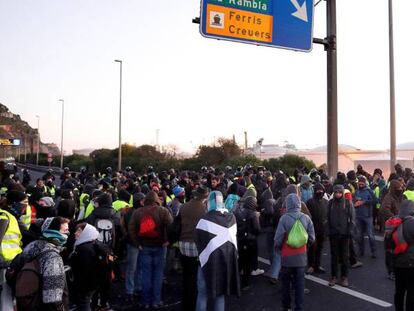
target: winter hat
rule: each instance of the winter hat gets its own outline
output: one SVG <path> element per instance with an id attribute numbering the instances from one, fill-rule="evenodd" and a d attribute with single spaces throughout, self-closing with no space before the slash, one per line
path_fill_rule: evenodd
<path id="1" fill-rule="evenodd" d="M 211 191 L 208 197 L 207 205 L 208 211 L 212 211 L 220 209 L 222 209 L 225 207 L 222 193 L 219 191 Z"/>
<path id="2" fill-rule="evenodd" d="M 319 191 L 321 191 L 325 192 L 325 187 L 320 183 L 316 183 L 314 186 L 314 191 L 315 193 Z"/>
<path id="3" fill-rule="evenodd" d="M 244 200 L 243 207 L 250 210 L 256 210 L 258 205 L 257 203 L 257 199 L 254 197 L 249 196 Z"/>
<path id="4" fill-rule="evenodd" d="M 203 186 L 199 186 L 199 187 L 192 191 L 193 198 L 198 199 L 203 199 L 207 198 L 208 194 L 208 190 L 207 188 Z"/>
<path id="5" fill-rule="evenodd" d="M 27 196 L 24 192 L 12 190 L 7 193 L 7 200 L 8 204 L 11 204 L 20 202 L 26 199 L 27 197 Z"/>
<path id="6" fill-rule="evenodd" d="M 55 217 L 49 217 L 45 219 L 41 227 L 41 232 L 42 232 L 48 229 L 50 225 L 54 218 Z"/>
<path id="7" fill-rule="evenodd" d="M 359 177 L 358 175 L 358 182 L 367 184 L 367 180 L 365 176 L 360 175 Z"/>
<path id="8" fill-rule="evenodd" d="M 178 186 L 174 187 L 173 192 L 174 196 L 177 197 L 181 195 L 185 194 L 185 192 L 184 188 L 181 187 L 177 185 Z"/>
<path id="9" fill-rule="evenodd" d="M 162 205 L 160 200 L 156 192 L 152 191 L 149 191 L 147 195 L 145 197 L 144 205 L 147 206 L 153 206 L 151 205 L 158 204 L 156 205 L 161 206 Z"/>
<path id="10" fill-rule="evenodd" d="M 356 172 L 353 170 L 349 170 L 351 171 L 348 171 L 346 175 L 348 180 L 351 181 L 355 181 L 357 179 Z"/>
<path id="11" fill-rule="evenodd" d="M 133 195 L 133 207 L 140 207 L 141 205 L 140 201 L 144 199 L 145 199 L 145 195 L 141 192 L 138 192 Z"/>
<path id="12" fill-rule="evenodd" d="M 344 191 L 344 186 L 339 184 L 337 184 L 333 186 L 333 192 L 339 192 L 343 193 Z"/>
<path id="13" fill-rule="evenodd" d="M 56 204 L 55 203 L 51 197 L 42 197 L 39 201 L 39 202 L 43 202 L 43 205 L 41 206 L 48 207 L 52 207 Z"/>
<path id="14" fill-rule="evenodd" d="M 96 201 L 99 205 L 99 207 L 106 206 L 112 206 L 112 199 L 111 195 L 107 194 L 108 193 L 103 193 L 97 197 Z"/>

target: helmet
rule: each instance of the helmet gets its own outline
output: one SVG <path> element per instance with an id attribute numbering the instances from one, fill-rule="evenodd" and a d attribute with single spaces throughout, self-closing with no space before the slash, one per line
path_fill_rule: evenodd
<path id="1" fill-rule="evenodd" d="M 148 166 L 147 169 L 147 173 L 152 173 L 154 170 L 153 166 Z"/>
<path id="2" fill-rule="evenodd" d="M 69 167 L 64 167 L 64 172 L 69 172 L 70 171 Z"/>
<path id="3" fill-rule="evenodd" d="M 107 167 L 106 170 L 107 173 L 110 174 L 112 173 L 112 168 L 111 167 Z"/>
<path id="4" fill-rule="evenodd" d="M 202 172 L 205 173 L 208 171 L 208 170 L 206 166 L 203 166 L 201 169 Z"/>
<path id="5" fill-rule="evenodd" d="M 132 167 L 130 166 L 128 166 L 125 168 L 126 172 L 130 172 L 132 169 Z"/>
<path id="6" fill-rule="evenodd" d="M 225 169 L 226 172 L 228 172 L 232 171 L 232 167 L 230 166 L 226 166 Z"/>
<path id="7" fill-rule="evenodd" d="M 244 168 L 245 171 L 247 171 L 251 169 L 253 167 L 249 164 L 246 164 Z"/>
<path id="8" fill-rule="evenodd" d="M 81 173 L 85 173 L 86 171 L 86 167 L 81 167 L 81 170 L 80 168 Z"/>

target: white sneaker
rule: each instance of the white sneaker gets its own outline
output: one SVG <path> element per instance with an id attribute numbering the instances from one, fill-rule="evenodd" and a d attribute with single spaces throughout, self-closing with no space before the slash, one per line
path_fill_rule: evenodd
<path id="1" fill-rule="evenodd" d="M 252 276 L 256 276 L 260 275 L 264 273 L 264 270 L 260 269 L 258 269 L 251 272 L 251 274 Z"/>

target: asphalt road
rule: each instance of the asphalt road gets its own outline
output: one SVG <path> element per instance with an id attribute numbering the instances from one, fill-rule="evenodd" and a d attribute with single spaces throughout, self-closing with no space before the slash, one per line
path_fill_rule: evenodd
<path id="1" fill-rule="evenodd" d="M 309 276 L 306 277 L 305 286 L 311 292 L 305 295 L 305 310 L 324 311 L 362 310 L 367 311 L 393 310 L 393 304 L 394 283 L 387 278 L 383 249 L 383 242 L 378 239 L 377 243 L 377 259 L 372 259 L 369 255 L 368 241 L 366 240 L 366 256 L 360 259 L 364 264 L 362 268 L 351 269 L 349 274 L 350 288 L 344 288 L 338 285 L 331 288 L 327 284 L 329 279 L 330 261 L 329 243 L 325 242 L 322 260 L 322 264 L 328 273 Z M 226 301 L 226 310 L 234 311 L 269 310 L 281 310 L 281 303 L 280 284 L 273 285 L 264 276 L 254 276 L 252 280 L 252 285 L 250 290 L 243 292 L 241 298 L 229 297 Z M 181 275 L 172 273 L 166 276 L 163 292 L 164 310 L 172 311 L 181 310 Z M 122 282 L 113 283 L 111 304 L 114 310 L 138 310 L 137 306 L 125 304 L 124 286 Z M 261 267 L 265 270 L 269 267 L 268 262 L 269 257 L 265 249 L 264 235 L 259 238 L 259 260 Z M 42 176 L 41 172 L 31 171 L 33 181 Z M 59 177 L 55 183 L 60 184 Z"/>

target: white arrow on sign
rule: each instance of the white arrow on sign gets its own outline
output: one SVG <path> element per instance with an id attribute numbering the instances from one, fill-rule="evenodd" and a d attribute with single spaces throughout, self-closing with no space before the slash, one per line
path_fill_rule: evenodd
<path id="1" fill-rule="evenodd" d="M 301 7 L 300 4 L 299 6 L 298 0 L 290 0 L 295 7 L 297 11 L 291 14 L 294 16 L 306 22 L 308 22 L 307 9 L 305 0 Z"/>

